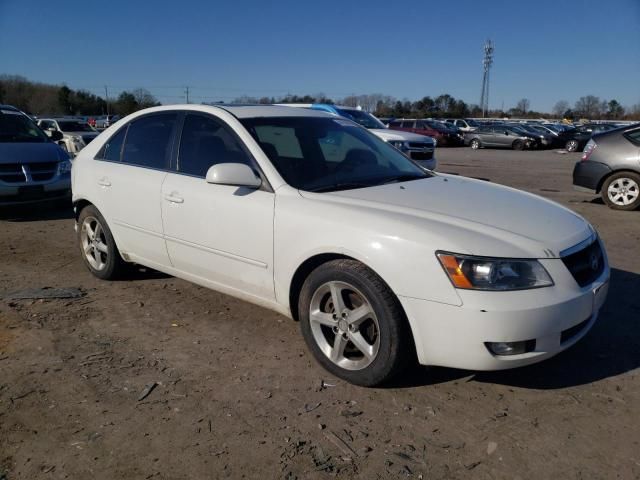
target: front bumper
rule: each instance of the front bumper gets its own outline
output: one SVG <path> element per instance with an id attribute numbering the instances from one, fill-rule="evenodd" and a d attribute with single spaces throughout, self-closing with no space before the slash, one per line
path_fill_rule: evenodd
<path id="1" fill-rule="evenodd" d="M 610 271 L 607 265 L 597 280 L 581 289 L 560 259 L 539 260 L 555 281 L 555 286 L 531 290 L 505 292 L 490 292 L 458 290 L 463 304 L 458 306 L 405 297 L 399 297 L 412 327 L 419 362 L 424 365 L 433 365 L 473 370 L 500 370 L 528 365 L 547 359 L 570 347 L 582 338 L 594 324 L 607 294 Z M 535 347 L 527 353 L 505 356 L 495 355 L 485 346 L 489 342 L 521 342 L 535 340 Z"/>
<path id="2" fill-rule="evenodd" d="M 573 172 L 573 184 L 579 191 L 587 191 L 591 193 L 597 193 L 602 183 L 602 179 L 612 172 L 611 168 L 605 164 L 587 160 L 585 161 L 578 161 L 575 165 Z"/>
<path id="3" fill-rule="evenodd" d="M 15 185 L 0 183 L 0 206 L 8 206 L 39 203 L 44 202 L 53 201 L 66 198 L 71 198 L 71 179 L 68 173 L 56 177 L 53 181 Z"/>

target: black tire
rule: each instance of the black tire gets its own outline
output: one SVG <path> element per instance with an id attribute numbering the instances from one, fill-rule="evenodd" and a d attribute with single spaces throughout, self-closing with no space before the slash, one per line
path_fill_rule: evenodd
<path id="1" fill-rule="evenodd" d="M 524 142 L 521 140 L 515 140 L 512 145 L 512 148 L 515 150 L 523 150 L 525 146 Z"/>
<path id="2" fill-rule="evenodd" d="M 342 259 L 328 262 L 316 268 L 304 282 L 299 299 L 298 310 L 302 333 L 306 343 L 317 361 L 327 370 L 336 376 L 357 385 L 371 387 L 387 382 L 405 367 L 412 356 L 415 360 L 414 346 L 407 320 L 397 298 L 381 278 L 366 266 L 354 260 Z M 343 368 L 333 361 L 323 352 L 314 335 L 318 335 L 319 327 L 314 330 L 310 322 L 312 299 L 328 285 L 337 283 L 354 287 L 358 293 L 363 295 L 375 315 L 379 334 L 375 336 L 378 347 L 377 352 L 372 359 L 362 359 L 371 362 L 362 368 L 356 369 Z M 339 335 L 351 335 L 352 330 L 341 334 L 337 322 L 334 327 L 322 326 L 322 331 L 328 344 L 333 343 L 335 349 L 335 338 Z M 348 349 L 351 345 L 351 352 L 359 353 L 354 344 L 345 339 L 345 353 L 349 353 Z M 360 334 L 365 322 L 352 333 Z M 332 341 L 331 332 L 335 332 Z M 350 294 L 343 298 L 348 299 Z"/>
<path id="3" fill-rule="evenodd" d="M 111 280 L 123 277 L 129 265 L 123 260 L 116 245 L 112 234 L 104 218 L 95 206 L 87 205 L 80 213 L 78 219 L 77 237 L 79 250 L 84 263 L 92 274 L 97 277 L 104 280 Z M 95 250 L 90 254 L 85 253 L 85 243 L 82 238 L 88 239 L 85 225 L 93 224 L 93 220 L 100 225 L 99 243 L 106 245 L 107 253 L 100 257 L 101 261 L 104 265 L 98 268 L 90 263 L 89 254 L 94 258 L 100 253 Z"/>
<path id="4" fill-rule="evenodd" d="M 475 139 L 472 139 L 470 143 L 470 147 L 475 150 L 481 148 L 481 144 L 479 140 L 474 138 Z"/>
<path id="5" fill-rule="evenodd" d="M 575 152 L 577 151 L 579 147 L 579 143 L 576 139 L 571 139 L 567 141 L 565 145 L 565 149 L 569 152 Z"/>
<path id="6" fill-rule="evenodd" d="M 640 208 L 640 175 L 633 172 L 624 171 L 615 173 L 606 179 L 600 192 L 604 202 L 609 207 L 616 210 L 631 211 Z M 615 188 L 618 186 L 617 191 L 620 186 L 628 189 L 625 197 L 627 201 L 632 200 L 626 205 L 622 203 L 622 196 L 617 196 L 609 191 L 610 187 Z M 635 196 L 635 200 L 631 199 Z"/>

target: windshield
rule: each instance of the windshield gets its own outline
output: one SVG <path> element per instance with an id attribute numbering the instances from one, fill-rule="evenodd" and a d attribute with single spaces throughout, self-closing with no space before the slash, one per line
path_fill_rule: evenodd
<path id="1" fill-rule="evenodd" d="M 432 176 L 410 160 L 392 146 L 348 120 L 316 117 L 263 117 L 257 118 L 241 119 L 241 122 L 259 144 L 264 152 L 287 183 L 295 188 L 307 191 L 324 192 L 367 187 L 390 183 L 426 178 Z"/>
<path id="2" fill-rule="evenodd" d="M 359 110 L 344 109 L 336 108 L 336 110 L 340 115 L 350 119 L 356 122 L 364 127 L 368 129 L 386 129 L 385 125 L 379 120 L 375 117 L 369 113 Z"/>
<path id="3" fill-rule="evenodd" d="M 38 143 L 47 142 L 48 138 L 41 129 L 36 126 L 28 117 L 20 112 L 9 110 L 0 110 L 0 142 L 9 143 L 20 143 L 25 142 Z"/>
<path id="4" fill-rule="evenodd" d="M 472 119 L 466 119 L 465 121 L 467 122 L 468 126 L 473 127 L 479 127 L 480 125 L 478 122 Z"/>
<path id="5" fill-rule="evenodd" d="M 519 126 L 518 127 L 510 126 L 506 126 L 506 130 L 510 131 L 519 135 L 529 136 L 531 134 L 527 130 Z"/>
<path id="6" fill-rule="evenodd" d="M 58 121 L 58 124 L 61 131 L 66 132 L 93 132 L 95 131 L 91 126 L 86 123 L 79 121 Z"/>

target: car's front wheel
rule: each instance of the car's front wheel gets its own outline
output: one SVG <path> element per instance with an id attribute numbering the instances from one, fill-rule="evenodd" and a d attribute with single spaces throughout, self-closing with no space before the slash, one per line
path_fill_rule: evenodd
<path id="1" fill-rule="evenodd" d="M 473 139 L 472 141 L 471 139 L 470 145 L 472 149 L 476 149 L 476 150 L 480 148 L 481 146 L 480 141 L 477 139 Z"/>
<path id="2" fill-rule="evenodd" d="M 640 175 L 632 172 L 621 172 L 611 175 L 604 183 L 601 192 L 602 197 L 604 201 L 610 208 L 620 210 L 634 210 L 640 207 Z"/>
<path id="3" fill-rule="evenodd" d="M 298 305 L 301 328 L 305 341 L 320 364 L 333 374 L 352 383 L 364 386 L 373 386 L 386 382 L 400 371 L 410 357 L 413 346 L 405 317 L 398 300 L 381 278 L 363 264 L 353 260 L 342 259 L 328 262 L 315 269 L 309 276 L 303 285 Z"/>
<path id="4" fill-rule="evenodd" d="M 78 242 L 83 261 L 94 276 L 106 280 L 114 279 L 122 275 L 127 265 L 121 257 L 116 245 L 112 234 L 105 220 L 99 211 L 92 205 L 87 205 L 80 213 L 78 220 Z"/>

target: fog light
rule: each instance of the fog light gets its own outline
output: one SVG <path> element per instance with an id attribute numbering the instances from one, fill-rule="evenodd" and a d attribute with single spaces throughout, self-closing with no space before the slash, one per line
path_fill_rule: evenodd
<path id="1" fill-rule="evenodd" d="M 499 356 L 517 355 L 533 351 L 535 348 L 535 340 L 526 340 L 528 341 L 510 342 L 486 342 L 485 345 L 492 354 Z"/>

